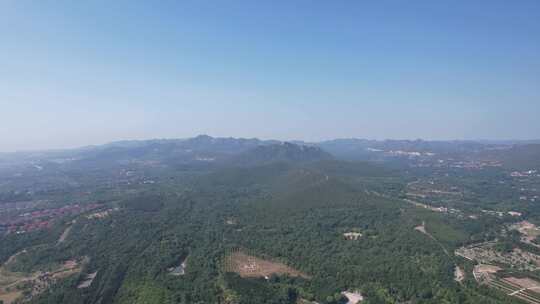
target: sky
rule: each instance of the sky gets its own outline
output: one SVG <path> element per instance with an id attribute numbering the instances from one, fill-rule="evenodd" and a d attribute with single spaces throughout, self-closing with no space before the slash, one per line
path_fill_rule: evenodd
<path id="1" fill-rule="evenodd" d="M 361 1 L 238 1 L 234 0 L 160 1 L 34 1 L 2 0 L 0 4 L 0 151 L 8 151 L 74 147 L 126 139 L 183 138 L 203 134 L 215 136 L 251 137 L 315 141 L 334 138 L 405 139 L 540 139 L 540 1 L 535 0 Z"/>

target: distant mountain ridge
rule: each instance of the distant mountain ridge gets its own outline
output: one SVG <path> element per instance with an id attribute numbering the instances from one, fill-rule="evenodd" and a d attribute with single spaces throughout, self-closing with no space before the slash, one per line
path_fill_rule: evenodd
<path id="1" fill-rule="evenodd" d="M 537 149 L 533 148 L 535 141 L 487 142 L 469 141 L 465 140 L 459 141 L 395 140 L 373 140 L 352 138 L 346 139 L 337 139 L 318 142 L 263 140 L 253 138 L 213 137 L 206 135 L 200 135 L 192 138 L 180 139 L 162 139 L 118 141 L 96 146 L 88 146 L 75 149 L 6 153 L 0 154 L 0 167 L 7 167 L 15 165 L 58 164 L 77 163 L 86 168 L 107 163 L 111 165 L 134 162 L 155 162 L 174 165 L 225 164 L 247 165 L 274 162 L 303 162 L 333 158 L 352 161 L 369 161 L 382 162 L 400 160 L 405 160 L 412 155 L 443 157 L 461 159 L 475 159 L 486 158 L 507 164 L 511 167 L 530 167 L 540 163 L 540 156 Z"/>
<path id="2" fill-rule="evenodd" d="M 286 142 L 276 144 L 260 145 L 235 157 L 234 159 L 234 163 L 242 165 L 248 165 L 265 164 L 275 162 L 288 162 L 301 163 L 332 159 L 333 159 L 333 156 L 327 152 L 316 146 L 311 146 Z"/>
<path id="3" fill-rule="evenodd" d="M 263 140 L 256 138 L 214 137 L 202 134 L 191 138 L 173 138 L 157 139 L 125 140 L 115 141 L 99 145 L 92 145 L 75 148 L 59 149 L 51 149 L 28 151 L 4 152 L 0 152 L 0 158 L 14 157 L 16 155 L 28 157 L 36 157 L 48 154 L 62 155 L 101 150 L 109 148 L 138 148 L 153 145 L 174 145 L 180 147 L 186 147 L 204 149 L 212 146 L 223 151 L 234 152 L 239 150 L 252 148 L 259 145 L 282 143 L 285 141 L 277 140 Z M 503 145 L 507 146 L 533 144 L 540 144 L 540 139 L 536 140 L 425 140 L 420 139 L 412 140 L 399 140 L 391 139 L 379 140 L 356 138 L 338 138 L 316 142 L 311 142 L 300 140 L 294 140 L 286 141 L 290 143 L 309 146 L 317 146 L 326 150 L 342 149 L 349 150 L 364 150 L 368 148 L 409 149 L 436 149 L 452 147 L 470 147 Z"/>

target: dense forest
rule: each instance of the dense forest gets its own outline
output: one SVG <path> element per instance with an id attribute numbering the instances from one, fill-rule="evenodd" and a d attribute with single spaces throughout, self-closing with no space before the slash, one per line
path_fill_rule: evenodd
<path id="1" fill-rule="evenodd" d="M 336 160 L 316 149 L 306 149 L 310 156 L 304 161 L 296 161 L 303 149 L 294 148 L 292 153 L 280 151 L 284 147 L 278 145 L 276 158 L 266 149 L 256 148 L 263 154 L 252 155 L 239 165 L 228 166 L 221 163 L 215 166 L 170 164 L 165 167 L 139 168 L 120 171 L 126 177 L 133 171 L 144 172 L 135 179 L 113 183 L 106 178 L 118 170 L 113 166 L 94 173 L 93 183 L 72 184 L 71 188 L 47 188 L 33 195 L 62 204 L 67 200 L 75 198 L 82 203 L 99 201 L 98 209 L 80 214 L 69 215 L 55 221 L 50 229 L 21 234 L 11 234 L 0 238 L 0 259 L 6 271 L 17 273 L 52 272 L 71 259 L 81 266 L 75 274 L 53 281 L 47 289 L 20 300 L 35 303 L 304 303 L 338 304 L 348 302 L 341 292 L 356 291 L 362 294 L 366 303 L 519 303 L 517 299 L 506 296 L 503 292 L 478 284 L 470 274 L 474 263 L 454 255 L 454 250 L 462 246 L 501 237 L 500 228 L 509 218 L 488 216 L 475 220 L 465 216 L 439 213 L 409 203 L 405 200 L 410 182 L 434 176 L 444 184 L 460 185 L 468 202 L 477 207 L 468 206 L 464 200 L 442 200 L 438 203 L 473 211 L 492 206 L 491 201 L 507 197 L 496 192 L 482 195 L 501 175 L 501 171 L 483 171 L 481 175 L 464 175 L 458 170 L 447 170 L 445 176 L 422 168 L 407 170 L 373 163 Z M 276 273 L 265 277 L 252 277 L 229 271 L 224 265 L 231 250 L 246 252 L 256 258 L 287 266 L 303 276 Z M 504 240 L 511 249 L 519 244 L 519 236 L 509 233 Z M 460 267 L 469 273 L 462 282 L 455 281 L 455 267 Z M 77 170 L 64 170 L 65 177 L 89 179 Z M 89 273 L 96 276 L 88 287 L 79 288 Z M 171 270 L 182 265 L 182 275 L 172 275 Z M 351 232 L 356 238 L 344 237 Z M 293 155 L 293 161 L 288 161 L 287 155 Z M 59 242 L 67 229 L 69 234 Z"/>

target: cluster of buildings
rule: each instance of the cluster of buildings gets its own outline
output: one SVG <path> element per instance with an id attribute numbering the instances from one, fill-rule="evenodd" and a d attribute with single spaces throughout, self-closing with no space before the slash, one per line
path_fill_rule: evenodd
<path id="1" fill-rule="evenodd" d="M 538 195 L 535 195 L 531 197 L 525 196 L 527 195 L 523 195 L 519 197 L 519 199 L 525 201 L 530 200 L 531 202 L 535 202 L 535 201 L 540 198 L 539 197 Z"/>
<path id="2" fill-rule="evenodd" d="M 99 208 L 103 205 L 93 203 L 91 204 L 81 205 L 77 204 L 64 206 L 59 208 L 53 208 L 33 211 L 20 214 L 18 217 L 6 220 L 0 220 L 0 232 L 8 234 L 15 233 L 20 234 L 37 230 L 50 228 L 52 225 L 54 220 L 61 217 L 71 215 L 75 215 Z"/>
<path id="3" fill-rule="evenodd" d="M 487 210 L 484 209 L 480 211 L 482 212 L 482 213 L 494 216 L 502 217 L 506 215 L 508 215 L 514 217 L 518 217 L 522 216 L 522 212 L 512 211 L 505 212 L 501 211 Z"/>
<path id="4" fill-rule="evenodd" d="M 111 208 L 113 209 L 108 209 L 106 210 L 93 213 L 86 216 L 87 219 L 101 219 L 109 216 L 111 212 L 117 211 L 120 209 L 118 208 Z"/>
<path id="5" fill-rule="evenodd" d="M 450 163 L 449 166 L 451 168 L 474 169 L 482 169 L 486 167 L 501 167 L 502 165 L 503 164 L 499 161 L 489 160 L 472 160 L 468 161 L 455 161 Z"/>
<path id="6" fill-rule="evenodd" d="M 450 168 L 478 170 L 483 169 L 489 167 L 501 167 L 502 165 L 501 161 L 491 160 L 457 160 L 452 158 L 442 159 L 438 159 L 426 157 L 422 158 L 420 162 L 416 164 L 413 164 L 413 167 L 422 167 L 445 168 Z M 429 154 L 424 156 L 430 156 Z"/>
<path id="7" fill-rule="evenodd" d="M 430 157 L 435 155 L 434 153 L 428 152 L 409 151 L 397 150 L 392 150 L 390 151 L 386 151 L 385 154 L 389 156 L 406 156 L 412 158 L 424 156 Z"/>
<path id="8" fill-rule="evenodd" d="M 513 177 L 527 177 L 536 176 L 540 176 L 540 174 L 537 174 L 537 170 L 528 170 L 524 171 L 514 171 L 509 174 Z"/>

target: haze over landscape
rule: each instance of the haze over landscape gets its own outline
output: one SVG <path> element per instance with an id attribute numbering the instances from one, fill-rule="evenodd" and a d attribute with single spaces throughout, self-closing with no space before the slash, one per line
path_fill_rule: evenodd
<path id="1" fill-rule="evenodd" d="M 29 1 L 3 1 L 0 5 L 0 59 L 1 151 L 74 147 L 126 139 L 183 138 L 203 134 L 271 139 L 316 141 L 335 138 L 406 139 L 536 139 L 540 133 L 540 86 L 539 1 L 529 0 L 513 4 L 503 1 L 419 1 L 402 3 L 394 1 L 361 2 L 273 1 L 264 3 L 248 1 L 174 1 L 159 3 L 124 1 Z"/>
<path id="2" fill-rule="evenodd" d="M 279 1 L 126 1 L 28 1 L 0 0 L 0 304 L 540 304 L 540 0 L 445 1 Z"/>

